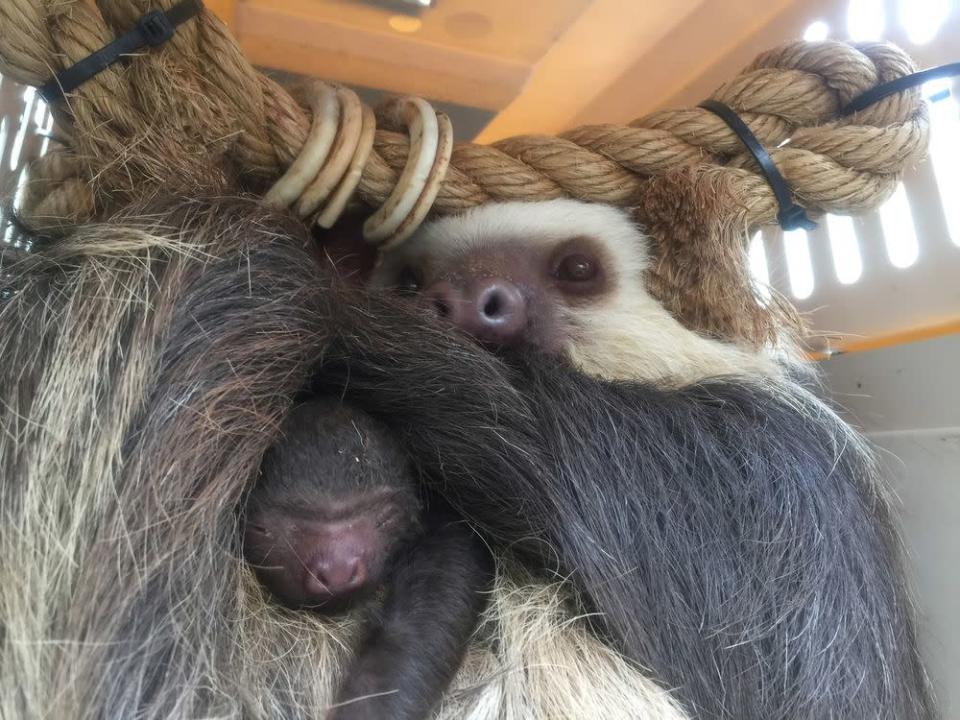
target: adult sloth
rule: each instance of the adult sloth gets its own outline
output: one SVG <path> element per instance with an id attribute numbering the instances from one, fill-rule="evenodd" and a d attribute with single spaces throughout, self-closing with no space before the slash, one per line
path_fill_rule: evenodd
<path id="1" fill-rule="evenodd" d="M 391 422 L 442 489 L 489 536 L 566 576 L 615 645 L 673 693 L 693 716 L 709 718 L 926 718 L 932 714 L 898 562 L 898 541 L 873 464 L 862 440 L 769 354 L 707 339 L 683 327 L 644 289 L 648 241 L 625 214 L 613 208 L 567 200 L 492 204 L 429 223 L 406 243 L 387 252 L 373 273 L 374 284 L 414 297 L 419 306 L 506 353 L 504 363 L 483 361 L 444 339 L 399 345 L 380 342 L 381 329 L 363 324 L 346 335 L 347 396 Z"/>
<path id="2" fill-rule="evenodd" d="M 715 379 L 681 387 L 593 379 L 548 356 L 498 359 L 457 334 L 432 327 L 389 299 L 346 291 L 321 271 L 301 226 L 250 201 L 172 197 L 87 228 L 37 251 L 19 267 L 0 314 L 3 366 L 0 370 L 2 496 L 0 614 L 0 714 L 11 717 L 318 717 L 329 704 L 354 626 L 273 607 L 238 557 L 236 509 L 295 394 L 319 374 L 324 385 L 347 388 L 352 400 L 391 423 L 437 487 L 496 543 L 538 570 L 559 570 L 576 601 L 509 566 L 502 574 L 486 624 L 440 716 L 481 718 L 632 717 L 925 717 L 930 713 L 908 608 L 896 565 L 896 538 L 869 463 L 855 436 L 799 386 L 763 378 Z M 594 613 L 591 623 L 569 619 L 584 608 Z"/>

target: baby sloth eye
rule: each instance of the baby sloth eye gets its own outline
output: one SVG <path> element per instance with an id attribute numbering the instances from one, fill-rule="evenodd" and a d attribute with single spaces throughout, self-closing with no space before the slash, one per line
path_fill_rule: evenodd
<path id="1" fill-rule="evenodd" d="M 557 268 L 556 275 L 559 280 L 567 282 L 584 282 L 592 280 L 597 276 L 597 266 L 594 260 L 588 256 L 580 253 L 574 253 L 566 256 L 562 259 Z"/>
<path id="2" fill-rule="evenodd" d="M 420 290 L 422 285 L 422 281 L 417 271 L 407 265 L 401 270 L 395 286 L 398 293 L 405 295 L 409 295 L 414 294 Z"/>

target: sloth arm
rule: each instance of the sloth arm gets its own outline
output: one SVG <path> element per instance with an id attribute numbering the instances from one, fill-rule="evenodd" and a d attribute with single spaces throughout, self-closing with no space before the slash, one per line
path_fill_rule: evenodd
<path id="1" fill-rule="evenodd" d="M 423 535 L 399 563 L 388 584 L 388 593 L 383 607 L 357 652 L 338 695 L 337 706 L 328 720 L 368 720 L 374 718 L 397 720 L 423 720 L 440 699 L 461 663 L 486 601 L 493 577 L 492 557 L 478 535 L 462 520 L 445 511 L 430 510 Z"/>

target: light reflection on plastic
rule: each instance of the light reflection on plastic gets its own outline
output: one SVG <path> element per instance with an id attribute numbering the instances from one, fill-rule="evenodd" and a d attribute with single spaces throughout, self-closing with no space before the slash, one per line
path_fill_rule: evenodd
<path id="1" fill-rule="evenodd" d="M 923 45 L 929 42 L 934 38 L 949 15 L 950 11 L 950 0 L 899 0 L 898 7 L 900 22 L 904 29 L 910 42 L 916 45 Z"/>
<path id="2" fill-rule="evenodd" d="M 893 194 L 879 209 L 888 257 L 892 265 L 898 268 L 907 268 L 915 263 L 919 254 L 919 248 L 911 210 L 904 186 L 900 183 Z"/>
<path id="3" fill-rule="evenodd" d="M 783 237 L 784 249 L 788 268 L 791 291 L 795 298 L 802 300 L 811 296 L 814 289 L 814 280 L 807 232 L 803 230 L 792 230 L 784 233 Z"/>
<path id="4" fill-rule="evenodd" d="M 766 306 L 769 302 L 771 295 L 769 284 L 770 282 L 769 271 L 763 239 L 761 232 L 757 231 L 751 238 L 748 254 L 750 272 L 760 305 Z"/>
<path id="5" fill-rule="evenodd" d="M 22 168 L 17 175 L 17 180 L 13 202 L 13 207 L 19 209 L 28 179 L 27 168 Z M 15 227 L 12 223 L 7 225 L 4 240 L 5 243 L 11 244 L 15 247 L 23 247 L 20 243 L 15 241 Z"/>
<path id="6" fill-rule="evenodd" d="M 960 191 L 960 105 L 955 98 L 946 98 L 930 105 L 931 133 L 930 154 L 949 233 L 953 243 L 960 246 Z"/>
<path id="7" fill-rule="evenodd" d="M 813 42 L 826 40 L 829 34 L 829 26 L 824 20 L 816 20 L 807 27 L 803 35 L 803 39 L 810 42 Z"/>
<path id="8" fill-rule="evenodd" d="M 9 166 L 9 170 L 13 171 L 17 169 L 20 163 L 20 158 L 26 133 L 31 127 L 30 121 L 36 92 L 33 87 L 29 87 L 23 92 L 24 105 L 23 112 L 21 116 L 18 129 L 11 147 Z"/>
<path id="9" fill-rule="evenodd" d="M 848 216 L 841 216 L 830 214 L 825 217 L 829 236 L 834 268 L 837 279 L 843 284 L 853 284 L 861 277 L 863 269 L 859 245 L 852 218 Z"/>
<path id="10" fill-rule="evenodd" d="M 15 184 L 5 180 L 4 185 L 7 200 L 12 202 L 10 206 L 19 207 L 28 179 L 25 163 L 48 152 L 54 125 L 54 119 L 48 107 L 37 94 L 35 88 L 29 87 L 18 93 L 12 99 L 23 99 L 16 115 L 9 113 L 0 119 L 0 149 L 6 147 L 9 152 L 9 160 L 0 170 L 0 174 L 6 174 L 8 166 L 11 180 L 16 179 Z M 10 243 L 17 247 L 24 247 L 16 241 L 15 228 L 0 209 L 0 242 Z M 33 143 L 34 135 L 43 136 L 38 151 Z M 0 86 L 9 81 L 0 76 Z"/>
<path id="11" fill-rule="evenodd" d="M 44 126 L 48 110 L 46 103 L 41 99 L 37 97 L 33 119 L 33 123 L 38 129 Z"/>
<path id="12" fill-rule="evenodd" d="M 6 145 L 8 133 L 8 129 L 11 124 L 11 118 L 3 117 L 0 120 L 0 158 L 2 158 L 2 150 Z"/>
<path id="13" fill-rule="evenodd" d="M 847 30 L 851 40 L 858 41 L 864 41 L 879 40 L 883 33 L 886 23 L 884 4 L 882 0 L 850 0 L 847 13 Z"/>
<path id="14" fill-rule="evenodd" d="M 47 112 L 46 117 L 46 122 L 42 127 L 38 127 L 36 131 L 43 135 L 43 140 L 39 152 L 39 156 L 42 156 L 46 154 L 48 150 L 54 126 L 54 120 L 52 112 Z"/>

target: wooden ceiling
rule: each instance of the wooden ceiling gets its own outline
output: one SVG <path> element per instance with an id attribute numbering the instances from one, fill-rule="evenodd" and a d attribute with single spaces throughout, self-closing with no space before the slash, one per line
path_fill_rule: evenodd
<path id="1" fill-rule="evenodd" d="M 709 63 L 796 0 L 672 0 L 668 2 L 643 2 L 639 0 L 435 0 L 433 7 L 409 14 L 386 6 L 399 0 L 207 0 L 207 4 L 228 23 L 250 60 L 260 67 L 393 93 L 413 94 L 460 106 L 476 115 L 467 124 L 474 129 L 487 125 L 478 138 L 487 141 L 522 132 L 557 132 L 588 115 L 598 101 L 608 114 L 632 117 L 651 109 L 689 81 Z M 655 60 L 678 36 L 696 39 L 676 67 L 666 67 Z M 609 88 L 630 87 L 630 92 L 611 103 Z"/>

